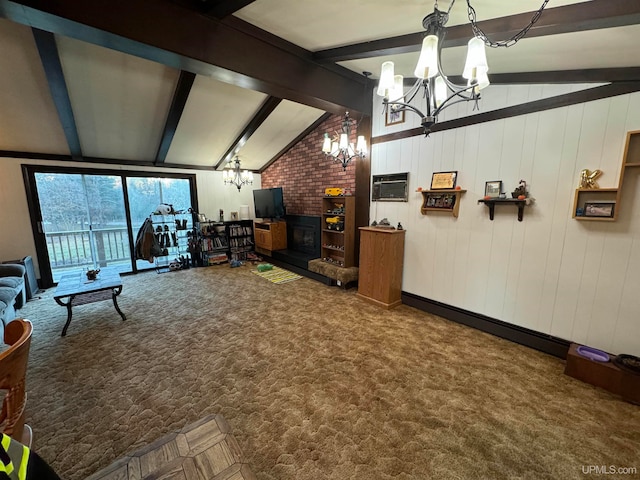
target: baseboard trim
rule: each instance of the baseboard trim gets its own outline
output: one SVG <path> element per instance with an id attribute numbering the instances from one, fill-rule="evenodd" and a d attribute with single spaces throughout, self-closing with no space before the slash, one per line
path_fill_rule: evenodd
<path id="1" fill-rule="evenodd" d="M 410 293 L 402 292 L 402 303 L 426 312 L 431 313 L 452 321 L 466 325 L 491 334 L 563 359 L 566 358 L 571 342 L 499 320 L 445 304 Z"/>

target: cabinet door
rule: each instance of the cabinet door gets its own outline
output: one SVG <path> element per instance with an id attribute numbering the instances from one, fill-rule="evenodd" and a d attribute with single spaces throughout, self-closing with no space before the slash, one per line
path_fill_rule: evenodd
<path id="1" fill-rule="evenodd" d="M 255 236 L 255 241 L 256 245 L 263 248 L 267 248 L 267 232 L 264 230 L 256 228 L 254 232 Z"/>

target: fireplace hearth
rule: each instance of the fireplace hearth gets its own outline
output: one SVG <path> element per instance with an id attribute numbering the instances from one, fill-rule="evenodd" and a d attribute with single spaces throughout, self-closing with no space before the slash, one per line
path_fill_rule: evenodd
<path id="1" fill-rule="evenodd" d="M 272 254 L 273 258 L 302 268 L 307 269 L 308 261 L 316 258 L 320 258 L 321 254 L 321 219 L 319 216 L 297 215 L 286 215 L 287 233 L 287 249 L 275 251 Z"/>

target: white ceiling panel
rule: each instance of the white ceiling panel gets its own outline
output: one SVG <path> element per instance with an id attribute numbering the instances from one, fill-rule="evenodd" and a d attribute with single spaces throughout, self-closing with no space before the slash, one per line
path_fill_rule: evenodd
<path id="1" fill-rule="evenodd" d="M 165 162 L 190 165 L 213 166 L 223 157 L 227 150 L 261 106 L 267 96 L 262 93 L 244 89 L 214 80 L 208 77 L 197 76 L 195 80 Z"/>
<path id="2" fill-rule="evenodd" d="M 270 160 L 303 131 L 325 113 L 324 111 L 289 101 L 282 101 L 267 119 L 250 138 L 238 153 L 243 169 L 257 170 Z"/>
<path id="3" fill-rule="evenodd" d="M 177 70 L 147 60 L 66 37 L 57 36 L 56 39 L 84 156 L 137 160 L 154 161 L 179 73 Z"/>
<path id="4" fill-rule="evenodd" d="M 8 150 L 69 155 L 69 148 L 53 102 L 31 29 L 4 19 L 0 19 L 0 73 L 0 106 L 0 150 Z"/>
<path id="5" fill-rule="evenodd" d="M 233 15 L 262 29 L 275 34 L 310 51 L 315 51 L 350 44 L 422 31 L 422 19 L 428 14 L 433 12 L 434 2 L 421 0 L 306 0 L 302 1 L 280 0 L 257 0 Z M 542 0 L 520 0 L 516 1 L 494 0 L 473 0 L 472 4 L 476 11 L 478 21 L 537 10 L 542 5 Z M 452 8 L 448 26 L 469 22 L 465 0 L 459 0 Z M 551 0 L 547 8 L 583 2 L 585 0 Z M 439 9 L 444 12 L 449 8 L 450 0 L 439 1 Z"/>

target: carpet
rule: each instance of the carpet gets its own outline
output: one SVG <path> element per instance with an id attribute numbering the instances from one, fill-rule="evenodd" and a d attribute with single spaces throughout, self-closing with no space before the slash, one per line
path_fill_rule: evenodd
<path id="1" fill-rule="evenodd" d="M 257 480 L 464 480 L 468 479 L 579 480 L 605 477 L 583 473 L 593 466 L 640 467 L 640 408 L 604 391 L 563 374 L 564 361 L 404 305 L 388 311 L 357 299 L 354 291 L 331 287 L 305 277 L 279 289 L 251 273 L 251 264 L 235 268 L 222 265 L 161 274 L 153 272 L 123 277 L 124 288 L 117 301 L 128 319 L 123 322 L 109 300 L 76 307 L 66 338 L 59 337 L 67 312 L 53 301 L 53 288 L 28 303 L 19 313 L 33 322 L 34 329 L 26 385 L 28 393 L 26 420 L 34 429 L 34 447 L 65 480 L 82 480 L 128 453 L 137 450 L 208 415 L 224 415 Z M 639 478 L 637 474 L 607 478 Z"/>
<path id="2" fill-rule="evenodd" d="M 252 274 L 253 273 L 272 282 L 272 283 L 279 284 L 286 283 L 303 278 L 299 275 L 284 269 L 275 266 L 270 270 L 268 270 L 261 272 L 257 270 L 252 270 Z"/>

